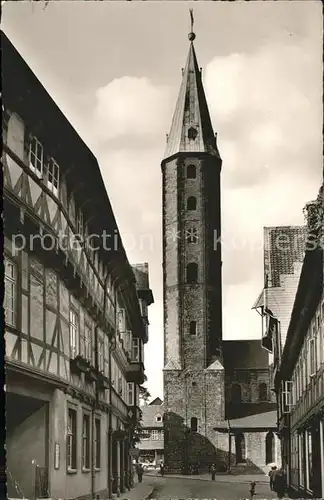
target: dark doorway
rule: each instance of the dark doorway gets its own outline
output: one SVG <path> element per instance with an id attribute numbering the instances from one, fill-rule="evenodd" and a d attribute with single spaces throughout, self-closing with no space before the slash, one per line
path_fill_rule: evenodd
<path id="1" fill-rule="evenodd" d="M 237 464 L 246 462 L 245 461 L 245 440 L 244 435 L 245 434 L 241 433 L 235 436 L 235 444 L 236 462 Z"/>
<path id="2" fill-rule="evenodd" d="M 270 463 L 275 462 L 275 437 L 272 431 L 269 431 L 266 436 L 266 440 L 265 444 L 266 448 L 266 464 Z"/>

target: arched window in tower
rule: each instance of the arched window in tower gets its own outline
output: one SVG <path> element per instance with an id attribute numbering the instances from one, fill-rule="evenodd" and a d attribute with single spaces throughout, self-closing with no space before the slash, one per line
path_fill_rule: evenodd
<path id="1" fill-rule="evenodd" d="M 242 399 L 242 397 L 241 386 L 238 384 L 233 384 L 231 390 L 231 402 L 234 404 L 241 403 Z"/>
<path id="2" fill-rule="evenodd" d="M 197 331 L 197 326 L 196 321 L 190 321 L 189 328 L 190 335 L 196 335 Z"/>
<path id="3" fill-rule="evenodd" d="M 198 421 L 196 417 L 192 417 L 191 420 L 191 431 L 193 432 L 197 432 L 198 425 Z"/>
<path id="4" fill-rule="evenodd" d="M 187 265 L 186 274 L 186 280 L 188 284 L 193 284 L 197 283 L 198 277 L 198 265 L 195 263 L 190 263 Z"/>
<path id="5" fill-rule="evenodd" d="M 192 196 L 189 196 L 187 200 L 187 210 L 196 210 L 197 204 L 197 202 L 196 197 Z"/>
<path id="6" fill-rule="evenodd" d="M 188 165 L 187 168 L 187 178 L 190 179 L 195 179 L 196 177 L 196 166 L 194 165 Z"/>
<path id="7" fill-rule="evenodd" d="M 266 452 L 266 464 L 271 464 L 269 463 L 275 462 L 275 437 L 272 431 L 269 431 L 266 436 L 265 442 Z"/>
<path id="8" fill-rule="evenodd" d="M 237 464 L 246 462 L 245 453 L 245 440 L 244 435 L 245 434 L 241 433 L 235 436 L 235 448 L 236 462 Z"/>
<path id="9" fill-rule="evenodd" d="M 190 127 L 188 130 L 188 139 L 191 140 L 195 140 L 198 134 L 197 130 L 193 127 Z"/>
<path id="10" fill-rule="evenodd" d="M 259 401 L 261 402 L 268 401 L 268 388 L 266 383 L 260 383 L 259 386 Z"/>

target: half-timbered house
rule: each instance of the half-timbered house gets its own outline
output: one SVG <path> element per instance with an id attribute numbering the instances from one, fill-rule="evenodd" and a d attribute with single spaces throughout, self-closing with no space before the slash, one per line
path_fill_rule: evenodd
<path id="1" fill-rule="evenodd" d="M 131 487 L 131 465 L 129 454 L 132 431 L 139 416 L 139 387 L 144 381 L 144 345 L 148 340 L 147 306 L 154 301 L 149 285 L 147 265 L 131 267 L 126 255 L 97 161 L 6 36 L 2 32 L 3 146 L 5 244 L 4 254 L 5 270 L 6 414 L 7 485 L 9 497 L 73 499 L 107 497 Z"/>
<path id="2" fill-rule="evenodd" d="M 323 200 L 321 194 L 314 206 L 319 209 L 315 217 L 316 222 L 315 226 L 310 222 L 305 256 L 287 334 L 286 343 L 275 374 L 275 386 L 278 403 L 279 431 L 282 445 L 282 458 L 287 477 L 287 483 L 296 496 L 306 498 L 324 498 L 324 305 L 323 282 L 323 227 L 318 227 L 322 211 L 321 204 Z"/>

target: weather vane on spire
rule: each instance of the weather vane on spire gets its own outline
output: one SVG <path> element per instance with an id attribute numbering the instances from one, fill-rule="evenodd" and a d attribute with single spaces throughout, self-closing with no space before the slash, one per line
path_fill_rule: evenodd
<path id="1" fill-rule="evenodd" d="M 192 42 L 193 42 L 196 36 L 194 32 L 193 31 L 194 20 L 193 13 L 193 9 L 189 9 L 190 15 L 191 27 L 191 31 L 188 36 L 189 40 Z"/>

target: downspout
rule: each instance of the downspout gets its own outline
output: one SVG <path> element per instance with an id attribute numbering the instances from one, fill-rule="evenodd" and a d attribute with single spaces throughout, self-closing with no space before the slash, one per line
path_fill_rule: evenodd
<path id="1" fill-rule="evenodd" d="M 92 499 L 95 500 L 95 462 L 96 458 L 95 453 L 96 452 L 94 444 L 95 426 L 95 411 L 99 405 L 99 394 L 98 379 L 96 382 L 95 403 L 92 408 L 91 415 L 92 439 L 92 456 L 91 485 L 91 489 Z M 110 437 L 109 431 L 108 432 L 108 498 L 111 498 L 111 476 L 110 472 L 111 468 L 111 449 L 109 437 Z M 98 351 L 98 324 L 96 324 L 95 329 L 95 368 L 97 373 L 99 372 Z M 104 281 L 103 313 L 104 315 L 104 323 L 106 316 L 107 292 L 107 285 L 110 274 L 108 272 Z M 111 389 L 109 389 L 109 414 L 108 412 L 109 420 L 109 429 L 111 428 Z M 111 381 L 111 363 L 110 352 L 109 355 L 109 381 Z M 116 320 L 116 313 L 115 315 L 115 322 Z"/>
<path id="2" fill-rule="evenodd" d="M 91 479 L 91 491 L 92 499 L 95 500 L 95 465 L 96 455 L 95 457 L 96 450 L 94 445 L 95 427 L 95 411 L 98 407 L 99 403 L 99 395 L 98 380 L 96 380 L 95 385 L 95 401 L 93 405 L 92 404 L 91 417 L 92 441 L 92 456 Z M 98 372 L 98 325 L 96 322 L 94 339 L 95 341 L 95 368 L 97 374 Z"/>
<path id="3" fill-rule="evenodd" d="M 112 375 L 112 353 L 116 347 L 116 343 L 113 342 L 111 337 L 110 339 L 109 344 L 109 361 L 108 365 L 109 377 L 109 401 L 108 424 L 108 499 L 110 500 L 112 497 L 112 383 L 111 379 Z M 116 295 L 116 291 L 113 286 L 117 278 L 115 278 L 112 283 L 112 285 L 114 292 L 114 319 L 115 329 L 117 326 L 117 316 Z M 107 295 L 106 290 L 107 286 L 106 286 L 108 279 L 108 274 L 105 281 L 104 306 L 106 308 L 106 301 Z"/>

